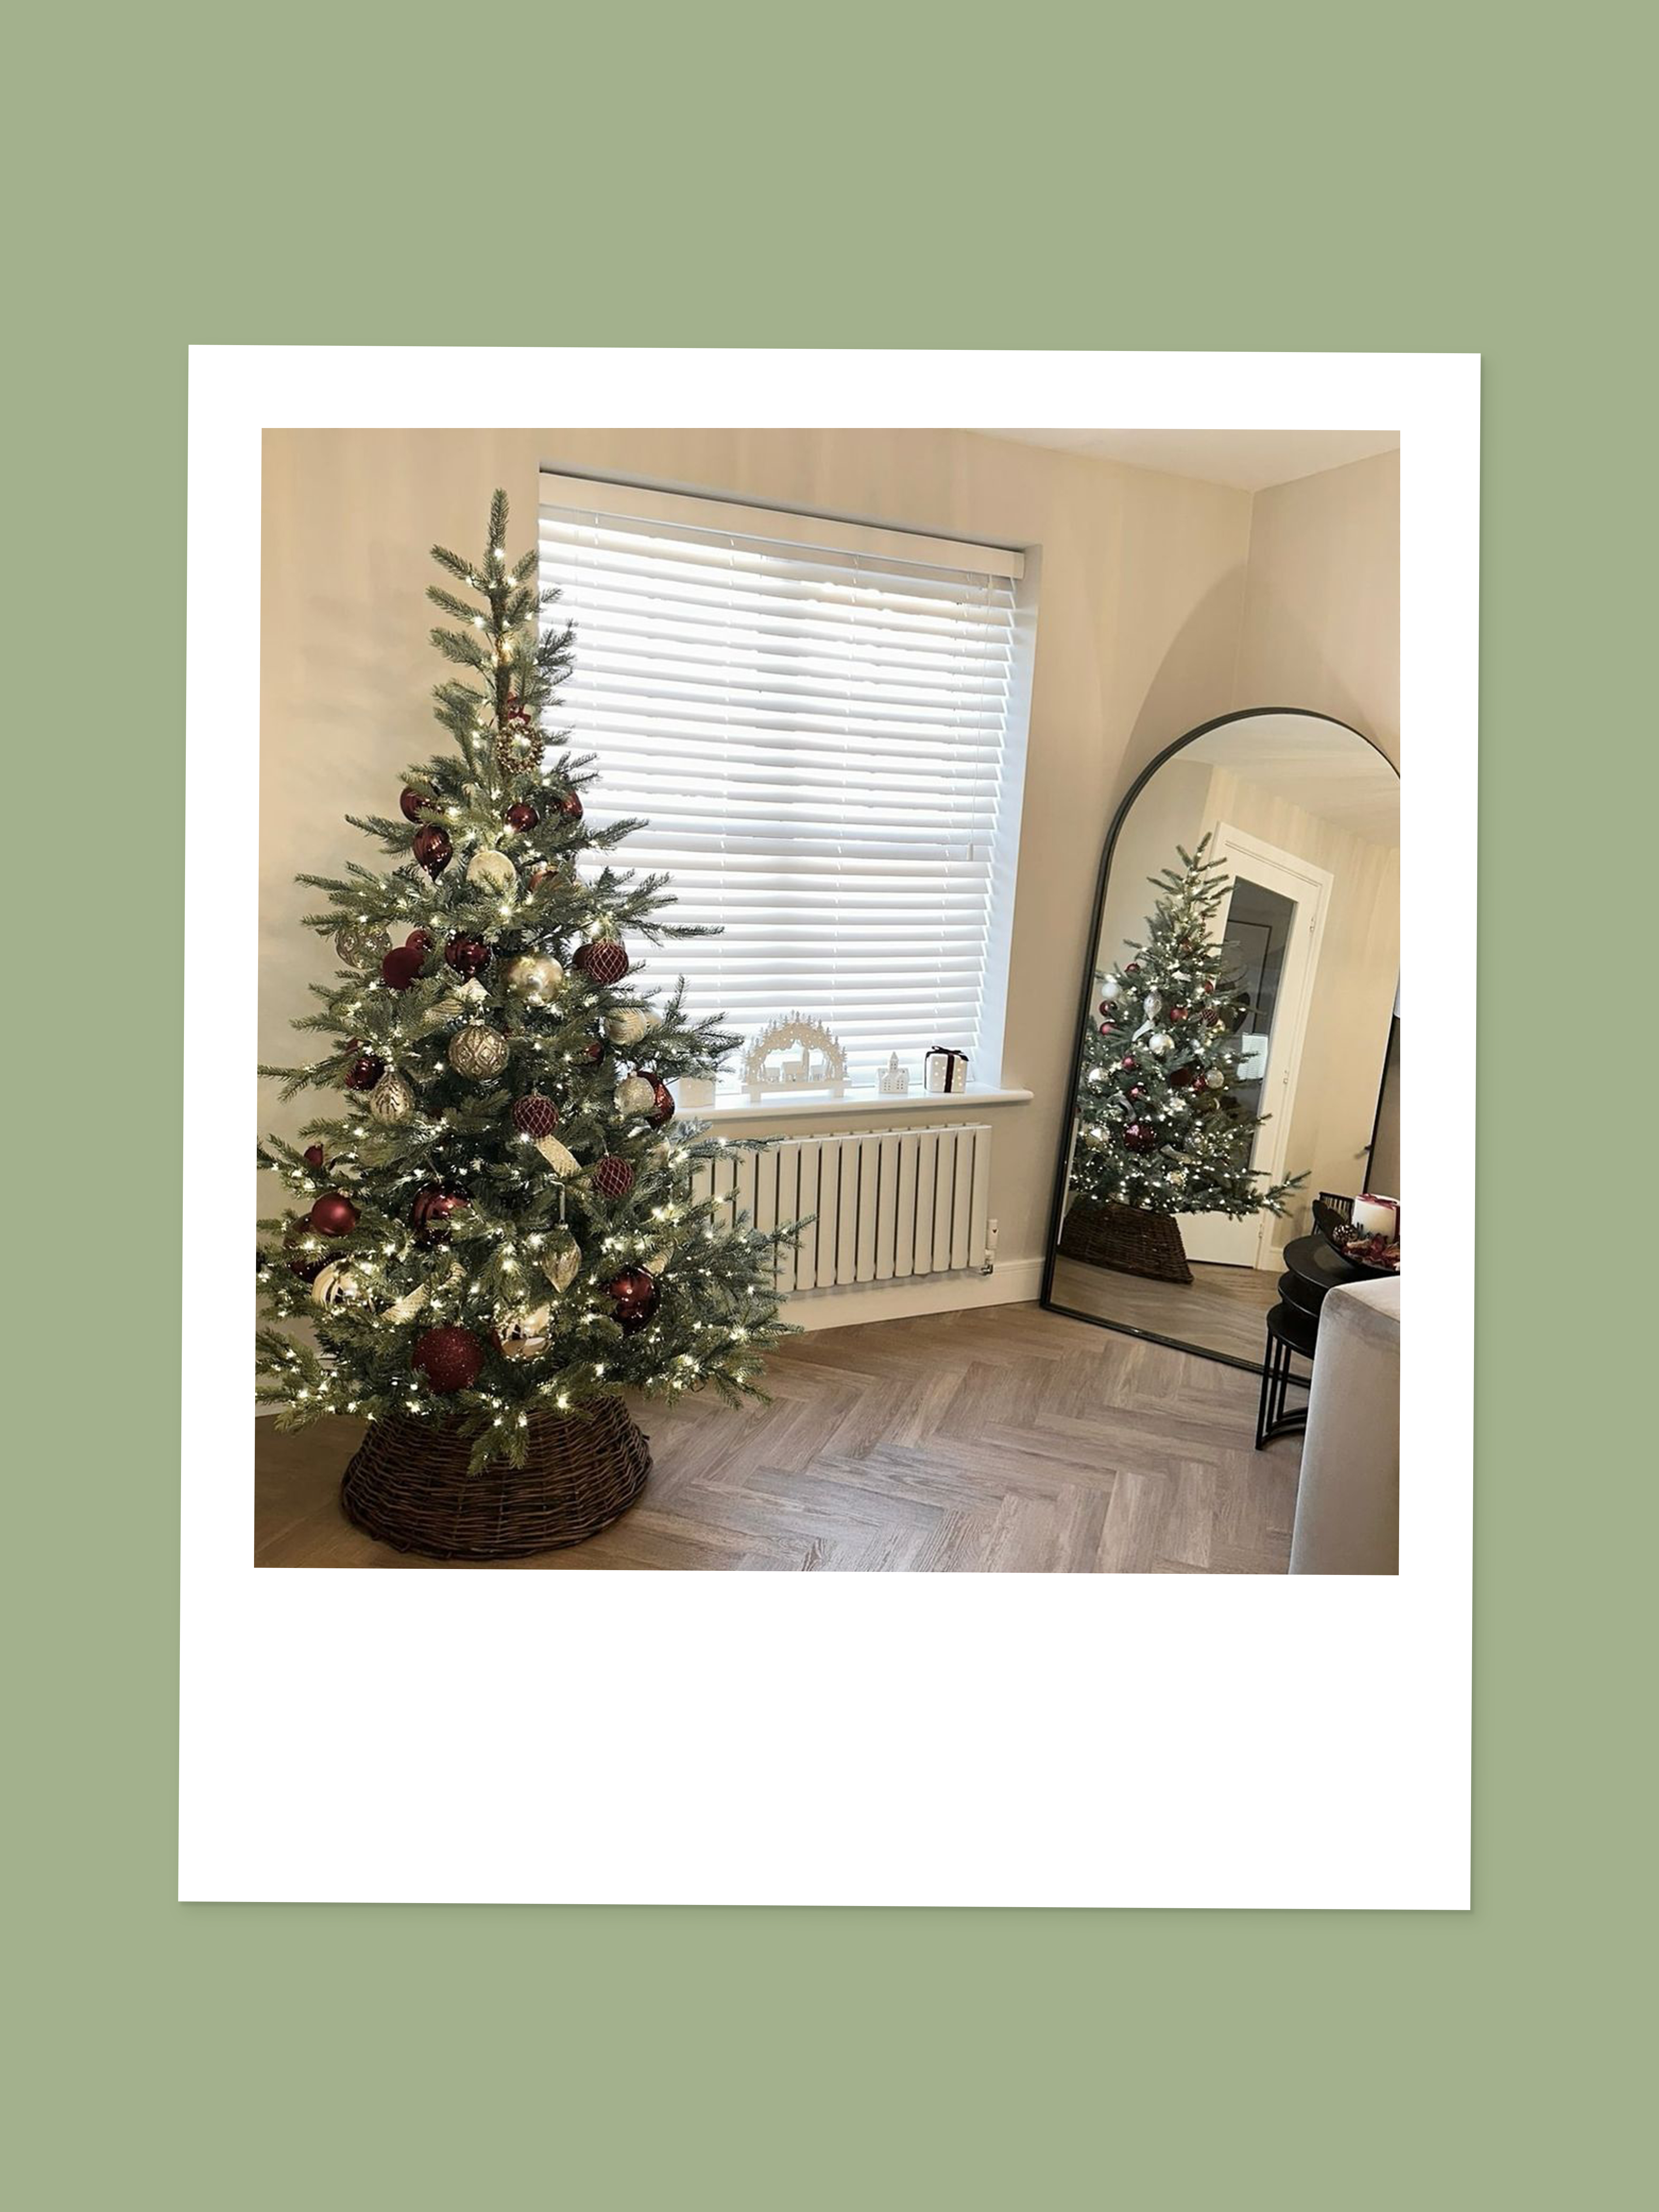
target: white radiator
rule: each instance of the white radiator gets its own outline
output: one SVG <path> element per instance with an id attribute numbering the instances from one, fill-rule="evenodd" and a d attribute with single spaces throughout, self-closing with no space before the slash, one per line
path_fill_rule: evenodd
<path id="1" fill-rule="evenodd" d="M 857 1284 L 875 1284 L 958 1270 L 990 1268 L 988 1229 L 991 1132 L 988 1123 L 779 1139 L 761 1152 L 735 1152 L 698 1165 L 697 1197 L 733 1195 L 732 1214 L 745 1212 L 763 1231 L 811 1214 L 815 1217 L 793 1249 L 781 1248 L 777 1255 L 776 1286 L 787 1293 Z"/>

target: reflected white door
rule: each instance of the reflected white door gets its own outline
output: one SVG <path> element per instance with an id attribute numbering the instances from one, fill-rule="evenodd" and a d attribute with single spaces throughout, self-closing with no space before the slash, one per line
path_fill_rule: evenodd
<path id="1" fill-rule="evenodd" d="M 1332 878 L 1328 872 L 1223 823 L 1215 830 L 1210 852 L 1227 870 L 1233 886 L 1226 907 L 1218 912 L 1218 933 L 1243 975 L 1240 993 L 1250 1001 L 1237 1035 L 1242 1081 L 1238 1095 L 1246 1114 L 1270 1116 L 1255 1133 L 1250 1164 L 1270 1183 L 1286 1174 L 1290 1124 Z M 1213 1212 L 1182 1218 L 1182 1243 L 1191 1261 L 1276 1268 L 1275 1217 L 1264 1212 L 1240 1220 Z"/>

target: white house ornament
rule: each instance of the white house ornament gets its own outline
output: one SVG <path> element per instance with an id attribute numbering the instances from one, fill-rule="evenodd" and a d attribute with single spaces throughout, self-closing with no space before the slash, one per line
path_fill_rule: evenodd
<path id="1" fill-rule="evenodd" d="M 656 1089 L 653 1083 L 641 1075 L 634 1074 L 624 1079 L 616 1088 L 615 1101 L 617 1112 L 626 1117 L 648 1115 L 655 1103 Z"/>
<path id="2" fill-rule="evenodd" d="M 847 1074 L 847 1055 L 838 1039 L 820 1022 L 795 1011 L 768 1025 L 751 1042 L 743 1059 L 743 1080 L 751 1097 L 800 1087 L 830 1090 L 838 1094 L 844 1089 Z"/>
<path id="3" fill-rule="evenodd" d="M 395 1071 L 388 1071 L 378 1082 L 369 1097 L 369 1110 L 373 1117 L 384 1124 L 396 1124 L 407 1120 L 413 1112 L 417 1102 L 415 1090 L 406 1079 Z"/>
<path id="4" fill-rule="evenodd" d="M 626 1048 L 637 1044 L 659 1023 L 659 1018 L 645 1009 L 632 1007 L 617 1008 L 605 1017 L 605 1026 L 607 1036 L 613 1045 Z"/>
<path id="5" fill-rule="evenodd" d="M 457 1031 L 450 1042 L 448 1058 L 458 1073 L 473 1080 L 485 1081 L 499 1074 L 508 1064 L 509 1047 L 501 1033 L 483 1024 L 470 1024 Z"/>
<path id="6" fill-rule="evenodd" d="M 485 890 L 497 896 L 505 896 L 515 889 L 517 882 L 517 872 L 513 862 L 503 854 L 491 848 L 481 848 L 473 856 L 467 867 L 467 880 L 475 886 Z"/>

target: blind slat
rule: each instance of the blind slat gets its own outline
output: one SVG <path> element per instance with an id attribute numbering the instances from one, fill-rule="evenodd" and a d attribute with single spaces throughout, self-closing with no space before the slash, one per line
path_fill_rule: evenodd
<path id="1" fill-rule="evenodd" d="M 668 873 L 677 902 L 665 921 L 722 925 L 722 936 L 639 948 L 640 965 L 659 980 L 684 975 L 690 1009 L 750 1033 L 789 1006 L 801 1006 L 830 1024 L 861 1068 L 940 1042 L 975 1051 L 984 1010 L 994 864 L 1014 678 L 1015 600 L 1012 578 L 962 565 L 968 549 L 862 529 L 814 544 L 809 521 L 774 517 L 761 537 L 701 526 L 696 502 L 644 495 L 638 515 L 611 514 L 597 485 L 595 508 L 543 507 L 540 581 L 562 592 L 550 619 L 576 623 L 575 672 L 560 697 L 559 722 L 573 750 L 595 756 L 587 815 L 597 828 L 627 816 L 647 820 L 613 857 L 617 866 Z"/>

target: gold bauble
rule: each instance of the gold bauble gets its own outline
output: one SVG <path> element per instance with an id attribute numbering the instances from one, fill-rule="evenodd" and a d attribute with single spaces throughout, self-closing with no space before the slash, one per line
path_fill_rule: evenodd
<path id="1" fill-rule="evenodd" d="M 498 1075 L 507 1066 L 510 1051 L 505 1038 L 497 1031 L 483 1024 L 471 1024 L 458 1030 L 452 1039 L 447 1056 L 457 1072 L 471 1079 L 483 1081 Z"/>
<path id="2" fill-rule="evenodd" d="M 337 954 L 343 964 L 362 972 L 378 972 L 385 955 L 391 947 L 390 935 L 378 925 L 356 921 L 345 923 L 336 933 L 334 942 Z"/>
<path id="3" fill-rule="evenodd" d="M 565 981 L 565 969 L 556 959 L 547 954 L 521 954 L 507 963 L 503 978 L 507 988 L 535 1002 L 544 1003 L 552 1000 Z"/>
<path id="4" fill-rule="evenodd" d="M 312 1284 L 313 1299 L 326 1309 L 333 1310 L 356 1301 L 363 1294 L 361 1279 L 348 1262 L 337 1261 L 325 1265 Z"/>
<path id="5" fill-rule="evenodd" d="M 636 1074 L 625 1078 L 615 1091 L 615 1102 L 617 1112 L 625 1116 L 642 1115 L 651 1111 L 655 1101 L 655 1087 L 651 1082 Z"/>
<path id="6" fill-rule="evenodd" d="M 568 1289 L 580 1273 L 583 1264 L 583 1255 L 574 1235 L 567 1225 L 559 1224 L 547 1233 L 546 1246 L 539 1262 L 543 1273 L 556 1290 L 562 1292 Z"/>
<path id="7" fill-rule="evenodd" d="M 647 1010 L 633 1007 L 617 1008 L 605 1017 L 605 1025 L 608 1037 L 613 1044 L 626 1048 L 638 1043 L 652 1028 L 659 1025 L 659 1018 Z"/>
<path id="8" fill-rule="evenodd" d="M 495 1333 L 497 1346 L 502 1357 L 510 1359 L 525 1359 L 539 1356 L 548 1349 L 551 1307 L 544 1304 L 535 1309 L 512 1311 L 498 1318 Z"/>
<path id="9" fill-rule="evenodd" d="M 475 853 L 467 868 L 467 880 L 476 887 L 484 889 L 499 896 L 504 896 L 516 888 L 517 874 L 513 863 L 506 855 L 492 848 L 483 848 Z"/>
<path id="10" fill-rule="evenodd" d="M 412 1085 L 395 1069 L 383 1075 L 369 1095 L 368 1106 L 373 1117 L 382 1123 L 395 1124 L 408 1119 L 416 1105 L 416 1095 Z"/>

